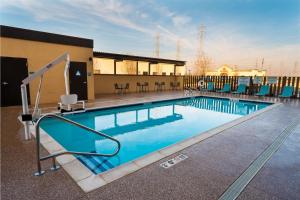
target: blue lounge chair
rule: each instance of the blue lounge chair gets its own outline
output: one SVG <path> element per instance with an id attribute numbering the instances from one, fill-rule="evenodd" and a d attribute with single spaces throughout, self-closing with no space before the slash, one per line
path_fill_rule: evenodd
<path id="1" fill-rule="evenodd" d="M 223 87 L 223 89 L 219 90 L 217 90 L 217 92 L 221 92 L 226 93 L 230 92 L 231 88 L 230 90 L 230 84 L 229 83 L 225 83 Z"/>
<path id="2" fill-rule="evenodd" d="M 289 98 L 293 96 L 293 94 L 294 88 L 291 86 L 284 86 L 281 96 L 280 94 L 279 97 Z"/>
<path id="3" fill-rule="evenodd" d="M 265 96 L 270 94 L 270 86 L 268 85 L 262 85 L 259 92 L 254 95 L 261 96 Z"/>
<path id="4" fill-rule="evenodd" d="M 207 92 L 208 91 L 214 91 L 214 82 L 208 82 Z"/>
<path id="5" fill-rule="evenodd" d="M 239 84 L 237 90 L 231 93 L 236 94 L 245 94 L 246 92 L 246 87 L 248 87 L 244 84 Z"/>

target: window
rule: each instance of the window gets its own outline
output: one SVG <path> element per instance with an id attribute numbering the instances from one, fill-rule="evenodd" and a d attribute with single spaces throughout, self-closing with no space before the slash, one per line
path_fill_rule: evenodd
<path id="1" fill-rule="evenodd" d="M 136 61 L 125 60 L 121 62 L 117 62 L 116 69 L 116 74 L 134 74 L 135 76 L 136 72 Z"/>
<path id="2" fill-rule="evenodd" d="M 93 58 L 93 63 L 94 73 L 97 74 L 114 74 L 114 60 L 110 59 L 98 58 Z"/>

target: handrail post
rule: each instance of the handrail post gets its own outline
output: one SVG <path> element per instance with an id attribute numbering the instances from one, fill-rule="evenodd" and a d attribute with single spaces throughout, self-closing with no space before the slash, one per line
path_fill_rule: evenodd
<path id="1" fill-rule="evenodd" d="M 46 172 L 41 169 L 41 162 L 42 160 L 46 160 L 52 158 L 53 160 L 53 165 L 51 168 L 52 172 L 60 168 L 60 166 L 56 165 L 55 158 L 56 157 L 67 154 L 81 155 L 98 156 L 102 156 L 111 157 L 117 155 L 119 152 L 121 147 L 121 143 L 116 139 L 110 136 L 103 133 L 97 131 L 88 127 L 71 120 L 68 119 L 55 114 L 47 114 L 38 119 L 35 126 L 36 140 L 36 147 L 37 167 L 38 171 L 33 175 L 37 176 L 41 176 Z M 40 128 L 39 128 L 41 121 L 45 119 L 45 118 L 49 118 L 52 117 L 76 126 L 94 133 L 111 140 L 117 143 L 117 149 L 114 153 L 108 154 L 93 153 L 85 152 L 81 152 L 67 151 L 51 154 L 47 156 L 41 158 L 40 155 Z"/>
<path id="2" fill-rule="evenodd" d="M 40 153 L 40 137 L 39 124 L 38 122 L 35 128 L 36 136 L 36 151 L 37 163 L 37 167 L 38 171 L 35 173 L 33 174 L 36 176 L 40 176 L 44 174 L 46 172 L 42 170 L 41 169 Z"/>
<path id="3" fill-rule="evenodd" d="M 52 161 L 53 165 L 51 168 L 52 171 L 55 171 L 59 169 L 60 167 L 60 166 L 56 164 L 55 157 L 52 157 Z"/>

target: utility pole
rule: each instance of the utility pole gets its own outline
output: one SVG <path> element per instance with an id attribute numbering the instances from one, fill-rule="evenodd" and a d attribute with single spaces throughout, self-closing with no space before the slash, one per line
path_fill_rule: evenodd
<path id="1" fill-rule="evenodd" d="M 156 39 L 155 48 L 155 55 L 158 59 L 160 55 L 160 34 L 158 31 L 157 34 L 155 38 Z"/>
<path id="2" fill-rule="evenodd" d="M 298 61 L 295 61 L 294 66 L 292 73 L 292 76 L 299 76 L 300 74 L 300 72 L 298 75 Z"/>
<path id="3" fill-rule="evenodd" d="M 256 57 L 256 62 L 255 69 L 258 69 L 258 59 Z"/>
<path id="4" fill-rule="evenodd" d="M 180 39 L 177 40 L 176 51 L 176 60 L 180 60 L 180 54 L 181 48 Z"/>
<path id="5" fill-rule="evenodd" d="M 207 66 L 206 65 L 208 64 L 204 54 L 204 42 L 205 30 L 205 26 L 203 25 L 202 24 L 199 28 L 199 45 L 197 54 L 196 63 L 195 63 L 197 68 L 198 74 L 205 75 Z"/>
<path id="6" fill-rule="evenodd" d="M 199 57 L 203 57 L 204 51 L 204 40 L 205 30 L 205 26 L 202 24 L 199 29 L 199 48 L 198 52 L 199 50 L 198 55 Z"/>

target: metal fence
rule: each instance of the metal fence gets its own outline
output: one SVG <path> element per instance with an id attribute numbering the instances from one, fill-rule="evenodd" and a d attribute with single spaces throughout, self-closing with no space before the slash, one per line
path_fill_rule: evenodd
<path id="1" fill-rule="evenodd" d="M 275 96 L 275 97 L 281 94 L 284 86 L 293 86 L 294 88 L 294 97 L 299 98 L 300 98 L 300 77 L 289 77 L 283 76 L 285 77 L 277 77 L 277 81 L 275 84 L 271 84 L 267 83 L 268 77 L 262 77 L 262 81 L 261 84 L 253 84 L 253 77 L 250 77 L 250 84 L 247 91 L 247 94 L 252 95 L 257 92 L 259 91 L 261 85 L 270 85 L 270 96 Z M 214 82 L 215 90 L 222 89 L 225 83 L 229 83 L 231 86 L 231 90 L 233 91 L 237 89 L 238 85 L 238 81 L 239 77 L 237 76 L 203 76 L 185 75 L 184 78 L 183 84 L 184 88 L 192 88 L 196 89 L 198 87 L 198 83 L 200 80 L 204 80 L 204 88 L 207 88 L 207 83 L 210 82 Z"/>

